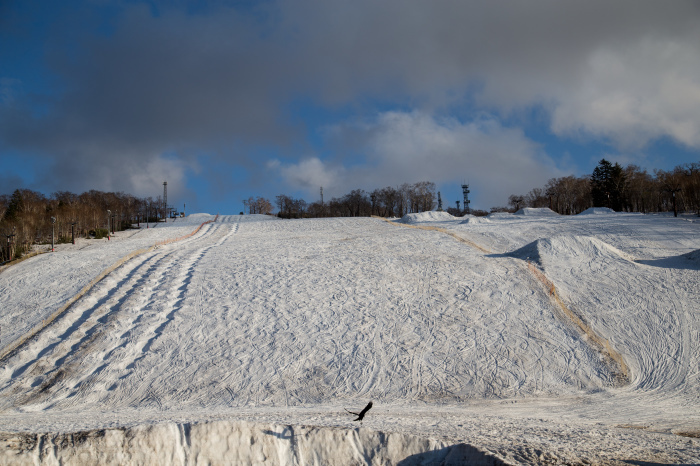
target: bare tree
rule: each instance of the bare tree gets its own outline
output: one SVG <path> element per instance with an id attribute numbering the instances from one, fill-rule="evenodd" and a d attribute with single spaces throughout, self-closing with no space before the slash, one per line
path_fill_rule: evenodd
<path id="1" fill-rule="evenodd" d="M 509 205 L 515 210 L 513 211 L 517 211 L 520 209 L 524 202 L 524 196 L 516 195 L 511 195 L 508 199 L 508 205 Z"/>

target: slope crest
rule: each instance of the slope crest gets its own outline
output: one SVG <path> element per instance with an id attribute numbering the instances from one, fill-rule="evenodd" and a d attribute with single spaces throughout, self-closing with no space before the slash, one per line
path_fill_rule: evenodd
<path id="1" fill-rule="evenodd" d="M 452 221 L 456 219 L 450 214 L 446 212 L 430 211 L 425 212 L 415 213 L 410 213 L 403 216 L 400 220 L 401 223 L 411 224 L 416 223 L 430 222 L 443 221 Z"/>
<path id="2" fill-rule="evenodd" d="M 548 216 L 546 217 L 553 216 L 559 216 L 559 214 L 548 208 L 535 208 L 525 207 L 527 208 L 522 208 L 517 211 L 512 215 L 527 216 L 539 217 Z"/>
<path id="3" fill-rule="evenodd" d="M 601 215 L 613 214 L 617 213 L 613 210 L 607 207 L 591 207 L 578 214 L 579 215 Z"/>
<path id="4" fill-rule="evenodd" d="M 555 236 L 557 237 L 539 239 L 509 254 L 509 256 L 531 261 L 545 266 L 542 262 L 575 260 L 591 262 L 597 259 L 622 260 L 633 263 L 635 259 L 628 254 L 594 237 L 582 236 Z"/>

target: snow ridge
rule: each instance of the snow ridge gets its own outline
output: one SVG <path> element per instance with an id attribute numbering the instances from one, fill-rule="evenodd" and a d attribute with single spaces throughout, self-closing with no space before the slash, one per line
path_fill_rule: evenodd
<path id="1" fill-rule="evenodd" d="M 205 423 L 183 424 L 165 423 L 120 429 L 103 429 L 64 434 L 0 434 L 0 463 L 108 465 L 139 464 L 163 464 L 176 465 L 199 464 L 256 464 L 344 466 L 348 464 L 363 464 L 415 466 L 429 464 L 442 464 L 501 465 L 505 463 L 494 454 L 467 444 L 449 444 L 443 441 L 403 434 L 377 431 L 362 428 L 352 429 L 216 421 Z"/>
<path id="2" fill-rule="evenodd" d="M 464 223 L 465 219 L 424 216 L 415 224 L 390 222 L 405 229 L 367 218 L 336 218 L 286 221 L 264 216 L 223 216 L 187 239 L 141 254 L 110 273 L 60 316 L 0 363 L 0 422 L 5 430 L 35 434 L 0 434 L 10 454 L 27 455 L 62 445 L 106 451 L 101 439 L 112 438 L 121 459 L 140 458 L 159 445 L 158 461 L 192 463 L 229 454 L 229 444 L 258 458 L 285 464 L 318 461 L 338 442 L 360 461 L 382 463 L 371 442 L 389 448 L 388 431 L 480 446 L 518 464 L 571 463 L 619 464 L 626 461 L 696 464 L 700 459 L 697 441 L 700 392 L 700 307 L 698 253 L 700 246 L 700 224 L 662 216 L 602 215 L 566 216 L 506 214 Z M 0 340 L 3 346 L 47 318 L 115 260 L 165 239 L 181 237 L 213 215 L 118 234 L 109 241 L 87 241 L 32 258 L 0 274 Z M 557 299 L 585 326 L 622 355 L 631 370 L 628 386 L 616 385 L 613 370 L 584 336 L 561 314 L 566 312 Z M 343 409 L 364 406 L 371 398 L 376 406 L 363 424 L 374 431 L 367 443 L 351 439 L 356 430 Z M 343 431 L 323 434 L 326 443 L 309 441 L 309 453 L 303 453 L 307 425 Z M 420 463 L 431 459 L 402 446 L 396 461 Z M 238 421 L 251 421 L 267 427 L 242 428 Z M 199 427 L 205 421 L 226 421 L 224 426 Z M 198 440 L 197 429 L 210 430 Z M 134 429 L 128 440 L 121 431 Z M 149 429 L 168 431 L 151 435 Z"/>

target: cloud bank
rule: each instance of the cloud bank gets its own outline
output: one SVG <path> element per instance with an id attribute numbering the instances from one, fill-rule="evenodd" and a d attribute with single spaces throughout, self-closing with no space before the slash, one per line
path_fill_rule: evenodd
<path id="1" fill-rule="evenodd" d="M 36 41 L 51 87 L 33 88 L 26 74 L 6 68 L 0 71 L 0 149 L 5 153 L 30 153 L 45 160 L 35 177 L 44 185 L 81 190 L 105 185 L 138 193 L 139 186 L 167 175 L 183 186 L 203 153 L 230 167 L 245 166 L 252 171 L 248 188 L 261 190 L 269 167 L 254 148 L 273 147 L 269 160 L 279 160 L 275 171 L 289 186 L 316 192 L 321 183 L 343 188 L 373 182 L 375 187 L 416 179 L 449 180 L 448 172 L 483 179 L 489 200 L 535 186 L 557 173 L 558 154 L 547 156 L 525 132 L 525 126 L 537 124 L 553 137 L 607 143 L 613 151 L 639 151 L 664 137 L 693 151 L 700 148 L 700 4 L 692 1 L 597 1 L 578 2 L 501 0 L 497 2 L 394 0 L 382 1 L 299 0 L 236 4 L 217 1 L 195 11 L 180 2 L 104 2 L 76 10 L 70 2 L 53 9 L 51 25 Z M 308 133 L 322 130 L 289 108 L 300 98 L 334 115 L 320 127 L 331 126 L 335 134 L 322 140 L 325 147 L 308 140 Z M 18 31 L 32 27 L 38 10 L 10 2 L 5 17 L 12 21 L 3 39 L 27 41 Z M 527 120 L 535 108 L 541 121 Z"/>
<path id="2" fill-rule="evenodd" d="M 325 163 L 315 158 L 285 165 L 279 164 L 269 167 L 278 171 L 288 185 L 307 192 L 312 197 L 322 185 L 329 196 L 339 196 L 359 187 L 366 190 L 428 180 L 441 184 L 469 182 L 477 195 L 474 201 L 490 207 L 502 203 L 504 188 L 513 192 L 525 192 L 532 188 L 532 183 L 544 184 L 549 178 L 561 175 L 554 162 L 519 130 L 503 127 L 497 120 L 486 118 L 464 123 L 452 118 L 436 118 L 424 112 L 385 112 L 370 120 L 335 126 L 327 131 L 335 147 L 353 147 L 353 151 L 367 154 L 362 163 L 353 165 L 334 162 Z"/>

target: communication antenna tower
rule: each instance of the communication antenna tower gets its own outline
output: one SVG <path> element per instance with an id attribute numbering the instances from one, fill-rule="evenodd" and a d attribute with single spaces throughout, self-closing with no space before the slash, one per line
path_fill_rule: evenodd
<path id="1" fill-rule="evenodd" d="M 164 188 L 163 199 L 163 211 L 164 217 L 167 217 L 167 212 L 166 214 L 167 206 L 167 181 L 164 181 L 163 184 Z"/>
<path id="2" fill-rule="evenodd" d="M 464 198 L 464 213 L 466 214 L 470 214 L 470 206 L 469 208 L 470 201 L 468 198 L 468 194 L 470 193 L 469 186 L 467 183 L 461 185 L 462 189 Z"/>

